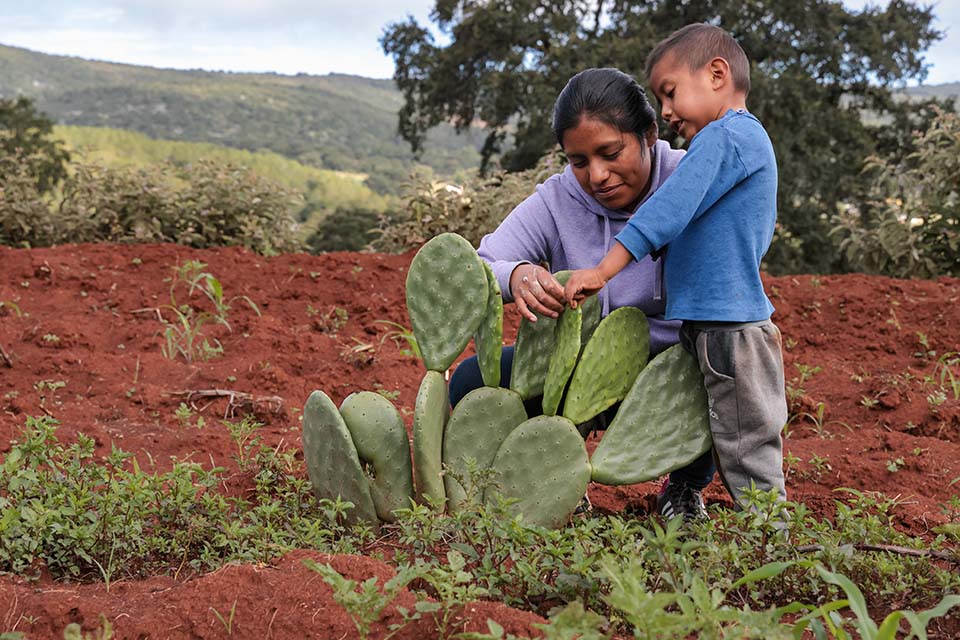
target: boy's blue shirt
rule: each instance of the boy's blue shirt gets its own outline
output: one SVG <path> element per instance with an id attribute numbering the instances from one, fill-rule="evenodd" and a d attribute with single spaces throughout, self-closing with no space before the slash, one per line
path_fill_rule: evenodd
<path id="1" fill-rule="evenodd" d="M 729 110 L 723 117 L 710 123 L 694 136 L 687 153 L 669 178 L 633 215 L 616 239 L 638 260 L 670 243 L 665 258 L 665 278 L 667 295 L 666 318 L 671 319 L 726 322 L 748 322 L 768 319 L 774 310 L 763 289 L 759 273 L 760 262 L 771 242 L 776 220 L 777 170 L 773 147 L 761 123 L 749 112 Z"/>

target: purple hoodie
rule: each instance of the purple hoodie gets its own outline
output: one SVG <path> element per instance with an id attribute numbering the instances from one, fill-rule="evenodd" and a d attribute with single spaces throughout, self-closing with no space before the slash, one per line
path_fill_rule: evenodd
<path id="1" fill-rule="evenodd" d="M 513 210 L 495 231 L 482 239 L 478 254 L 491 265 L 502 290 L 504 301 L 514 300 L 509 285 L 510 275 L 518 264 L 547 262 L 552 272 L 593 267 L 601 261 L 632 214 L 607 209 L 582 189 L 568 165 L 563 172 L 552 176 L 536 187 L 536 191 Z M 625 306 L 639 307 L 649 317 L 652 355 L 678 342 L 679 322 L 662 320 L 665 309 L 662 261 L 655 262 L 648 256 L 642 260 L 633 262 L 612 279 L 600 293 L 604 317 L 613 309 Z M 683 156 L 685 151 L 672 149 L 665 141 L 659 140 L 653 148 L 654 160 L 651 172 L 651 187 L 644 201 L 670 176 Z"/>

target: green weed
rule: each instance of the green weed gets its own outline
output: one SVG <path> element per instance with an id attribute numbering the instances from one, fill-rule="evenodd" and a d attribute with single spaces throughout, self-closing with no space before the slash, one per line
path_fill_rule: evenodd
<path id="1" fill-rule="evenodd" d="M 182 356 L 188 363 L 197 359 L 206 360 L 223 354 L 223 346 L 218 340 L 206 338 L 202 331 L 207 324 L 221 324 L 229 331 L 233 331 L 227 319 L 233 303 L 237 299 L 245 301 L 256 314 L 260 316 L 259 308 L 249 297 L 241 295 L 226 300 L 221 282 L 206 270 L 206 263 L 194 260 L 188 260 L 174 267 L 174 276 L 166 280 L 170 282 L 170 304 L 160 307 L 175 316 L 172 322 L 160 315 L 164 328 L 163 332 L 165 343 L 162 350 L 165 357 L 172 359 Z M 178 303 L 177 291 L 186 286 L 186 298 L 191 301 L 195 293 L 202 294 L 213 310 L 202 310 L 189 303 Z"/>

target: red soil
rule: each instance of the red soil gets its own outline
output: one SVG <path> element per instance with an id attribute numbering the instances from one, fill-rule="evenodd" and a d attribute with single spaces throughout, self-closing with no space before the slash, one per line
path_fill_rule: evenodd
<path id="1" fill-rule="evenodd" d="M 93 437 L 101 455 L 115 445 L 166 470 L 172 455 L 233 468 L 234 444 L 217 418 L 253 411 L 266 425 L 260 434 L 268 444 L 299 449 L 299 411 L 312 389 L 323 389 L 336 403 L 355 390 L 399 391 L 395 401 L 409 420 L 423 368 L 386 335 L 393 329 L 379 319 L 409 325 L 404 303 L 404 278 L 412 255 L 353 254 L 258 256 L 239 249 L 199 251 L 172 245 L 85 245 L 33 250 L 0 249 L 0 301 L 10 304 L 0 307 L 0 453 L 20 434 L 26 416 L 47 413 L 60 421 L 60 441 L 72 441 L 78 431 Z M 960 280 L 910 281 L 851 275 L 764 278 L 784 337 L 788 387 L 799 387 L 800 366 L 822 368 L 803 383 L 795 405 L 796 418 L 785 441 L 790 497 L 824 518 L 833 515 L 838 486 L 878 492 L 900 501 L 894 512 L 900 528 L 914 535 L 932 537 L 931 528 L 948 521 L 941 506 L 959 491 L 949 483 L 960 476 L 960 402 L 953 397 L 927 399 L 934 390 L 923 377 L 938 375 L 937 356 L 960 349 Z M 232 638 L 357 637 L 352 624 L 317 574 L 303 567 L 302 558 L 321 555 L 299 550 L 264 566 L 231 565 L 210 574 L 177 580 L 165 577 L 85 585 L 0 577 L 0 631 L 20 630 L 32 638 L 58 637 L 66 623 L 81 622 L 86 630 L 98 627 L 100 613 L 111 621 L 116 638 L 210 638 L 227 636 L 213 610 L 226 615 L 237 602 Z M 229 314 L 232 331 L 212 326 L 206 333 L 223 343 L 223 356 L 190 364 L 162 356 L 163 335 L 156 309 L 170 303 L 169 278 L 173 266 L 188 259 L 202 260 L 223 285 L 226 299 L 246 295 L 261 308 L 260 318 L 239 298 Z M 512 634 L 532 635 L 540 617 L 483 601 L 467 608 L 459 620 L 469 630 L 486 631 L 486 618 L 494 618 Z M 600 512 L 647 511 L 657 488 L 655 482 L 625 487 L 590 486 L 590 496 Z M 392 575 L 389 565 L 363 556 L 323 557 L 352 579 Z M 180 426 L 173 413 L 184 400 L 210 425 L 202 430 Z M 324 326 L 322 316 L 339 306 L 349 315 L 339 332 Z M 396 638 L 431 637 L 431 628 L 417 624 L 406 627 Z M 379 638 L 400 616 L 392 606 L 372 634 Z M 707 503 L 730 503 L 717 481 L 706 491 Z M 249 395 L 200 397 L 178 393 L 227 389 Z M 512 342 L 519 316 L 508 306 L 506 339 Z M 813 418 L 823 402 L 823 431 L 818 434 Z M 396 604 L 410 608 L 414 595 L 405 592 Z M 817 455 L 827 466 L 811 464 Z"/>

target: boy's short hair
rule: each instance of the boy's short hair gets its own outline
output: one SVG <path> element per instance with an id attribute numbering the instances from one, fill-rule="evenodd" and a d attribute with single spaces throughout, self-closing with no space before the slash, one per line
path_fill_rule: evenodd
<path id="1" fill-rule="evenodd" d="M 746 55 L 739 43 L 722 28 L 702 23 L 694 23 L 679 29 L 657 44 L 647 57 L 645 65 L 645 73 L 648 80 L 655 65 L 669 53 L 675 56 L 676 62 L 685 63 L 693 71 L 700 69 L 715 57 L 722 57 L 728 62 L 736 89 L 748 95 L 750 88 L 750 66 Z"/>

